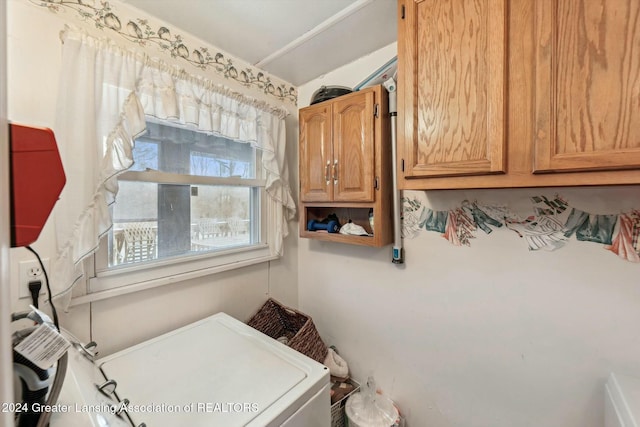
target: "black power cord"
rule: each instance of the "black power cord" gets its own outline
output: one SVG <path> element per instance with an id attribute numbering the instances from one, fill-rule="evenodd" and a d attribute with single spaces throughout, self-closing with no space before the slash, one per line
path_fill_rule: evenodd
<path id="1" fill-rule="evenodd" d="M 42 287 L 42 282 L 39 280 L 29 281 L 28 286 L 32 299 L 32 303 L 35 308 L 39 308 L 39 297 L 40 291 Z"/>
<path id="2" fill-rule="evenodd" d="M 36 257 L 44 274 L 45 282 L 52 313 L 53 321 L 58 331 L 60 331 L 60 329 L 57 312 L 52 299 L 52 294 L 49 283 L 47 272 L 41 259 L 38 253 L 33 249 L 29 246 L 25 246 L 26 249 L 33 253 Z M 34 293 L 31 288 L 31 284 L 34 282 L 29 282 L 29 288 L 34 299 Z M 35 295 L 35 300 L 37 301 L 39 289 Z M 35 306 L 37 309 L 37 303 Z M 34 283 L 34 288 L 36 286 Z"/>
<path id="3" fill-rule="evenodd" d="M 43 408 L 47 407 L 50 408 L 56 404 L 66 373 L 68 361 L 68 354 L 66 350 L 57 362 L 54 380 L 49 391 L 47 386 L 41 389 L 36 392 L 32 392 L 22 380 L 23 391 L 22 402 L 31 402 L 28 408 L 32 407 L 33 403 L 44 403 Z M 42 411 L 28 411 L 21 413 L 17 419 L 17 427 L 48 426 L 52 411 L 51 409 Z M 50 287 L 48 275 L 43 263 L 37 252 L 29 246 L 24 247 L 35 255 L 43 272 L 54 324 L 58 331 L 61 331 L 56 309 L 52 299 L 52 293 Z M 39 294 L 42 284 L 39 280 L 29 282 L 29 289 L 36 309 L 38 305 Z M 14 349 L 14 362 L 19 359 Z M 38 378 L 45 379 L 38 374 Z M 48 379 L 48 370 L 45 370 Z M 45 399 L 47 391 L 49 396 Z"/>

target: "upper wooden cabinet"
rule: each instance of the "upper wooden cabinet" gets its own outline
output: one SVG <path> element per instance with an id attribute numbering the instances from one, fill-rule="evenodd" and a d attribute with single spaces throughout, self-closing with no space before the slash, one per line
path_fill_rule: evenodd
<path id="1" fill-rule="evenodd" d="M 299 115 L 300 237 L 378 247 L 392 243 L 391 213 L 392 195 L 390 126 L 387 91 L 380 86 L 375 86 L 301 109 Z M 335 213 L 342 225 L 350 221 L 363 227 L 369 235 L 364 236 L 347 235 L 309 230 L 309 221 L 320 221 Z"/>
<path id="2" fill-rule="evenodd" d="M 301 201 L 331 201 L 333 196 L 333 187 L 331 179 L 331 168 L 333 159 L 331 115 L 331 104 L 324 103 L 300 110 L 299 117 L 300 136 L 299 141 L 300 197 Z"/>
<path id="3" fill-rule="evenodd" d="M 536 5 L 536 93 L 535 116 L 536 135 L 534 168 L 535 172 L 627 168 L 640 166 L 640 20 L 640 3 L 636 0 L 595 1 L 591 0 L 537 0 Z"/>
<path id="4" fill-rule="evenodd" d="M 425 0 L 405 2 L 404 21 L 401 31 L 400 59 L 403 82 L 399 92 L 403 95 L 404 121 L 400 126 L 404 142 L 404 172 L 407 177 L 418 177 L 496 173 L 504 172 L 506 125 L 505 119 L 506 67 L 505 32 L 506 0 L 453 1 Z"/>
<path id="5" fill-rule="evenodd" d="M 306 202 L 339 201 L 374 201 L 374 91 L 362 91 L 335 99 L 333 102 L 325 102 L 300 110 L 300 166 L 301 200 Z"/>
<path id="6" fill-rule="evenodd" d="M 399 182 L 402 189 L 481 188 L 622 184 L 640 183 L 640 21 L 633 18 L 640 13 L 638 0 L 477 0 L 399 0 L 398 50 L 399 60 L 398 98 L 398 160 Z"/>

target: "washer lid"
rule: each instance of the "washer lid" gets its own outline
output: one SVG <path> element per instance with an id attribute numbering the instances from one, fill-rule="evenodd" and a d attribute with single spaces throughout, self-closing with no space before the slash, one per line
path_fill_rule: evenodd
<path id="1" fill-rule="evenodd" d="M 54 427 L 131 427 L 132 425 L 126 417 L 119 416 L 114 413 L 118 405 L 118 401 L 114 397 L 100 392 L 97 386 L 105 383 L 104 377 L 87 352 L 83 350 L 79 340 L 63 329 L 62 334 L 73 344 L 68 351 L 68 365 L 62 388 L 57 401 L 53 406 L 49 426 Z"/>
<path id="2" fill-rule="evenodd" d="M 118 397 L 130 401 L 129 415 L 135 425 L 145 423 L 149 426 L 178 425 L 201 426 L 262 426 L 279 425 L 328 382 L 328 371 L 324 366 L 223 313 L 218 314 L 107 357 L 98 362 L 106 378 L 116 380 Z"/>

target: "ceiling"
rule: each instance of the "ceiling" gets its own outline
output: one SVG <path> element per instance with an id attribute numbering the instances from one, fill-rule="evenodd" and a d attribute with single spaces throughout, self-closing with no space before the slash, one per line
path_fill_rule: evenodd
<path id="1" fill-rule="evenodd" d="M 392 43 L 397 40 L 396 0 L 122 0 L 125 2 L 230 54 L 294 85 L 299 86 L 352 61 Z"/>

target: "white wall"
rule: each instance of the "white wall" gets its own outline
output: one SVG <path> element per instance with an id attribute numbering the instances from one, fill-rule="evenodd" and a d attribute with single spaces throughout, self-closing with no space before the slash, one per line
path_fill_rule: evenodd
<path id="1" fill-rule="evenodd" d="M 178 283 L 111 299 L 71 307 L 70 312 L 61 315 L 61 324 L 86 342 L 92 339 L 98 342 L 100 353 L 104 355 L 217 312 L 224 311 L 242 320 L 247 320 L 270 295 L 292 305 L 297 304 L 297 265 L 295 230 L 292 225 L 293 238 L 285 239 L 286 258 L 242 269 Z M 60 65 L 61 44 L 59 34 L 66 24 L 78 26 L 101 37 L 114 37 L 114 41 L 132 49 L 132 44 L 106 30 L 97 30 L 92 22 L 82 22 L 75 11 L 63 9 L 56 14 L 27 0 L 8 0 L 8 80 L 10 89 L 8 100 L 8 116 L 10 120 L 29 125 L 49 127 L 55 131 L 55 111 Z M 11 249 L 11 310 L 16 311 L 27 307 L 29 299 L 18 299 L 18 261 L 34 258 L 31 253 L 22 248 Z M 229 86 L 247 95 L 273 103 L 279 102 L 254 89 L 244 87 L 209 71 L 176 63 L 192 72 Z M 40 237 L 32 246 L 44 258 L 53 258 L 55 254 L 54 222 L 52 215 Z M 140 12 L 122 3 L 111 1 L 111 6 L 121 13 L 137 18 L 143 18 Z M 169 62 L 176 61 L 157 49 L 148 53 Z M 296 121 L 289 119 L 291 137 L 295 141 Z M 296 107 L 290 104 L 283 106 L 294 112 Z M 190 40 L 190 36 L 180 29 L 185 40 Z M 295 151 L 286 155 L 295 160 Z M 204 46 L 203 42 L 195 41 L 193 45 Z"/>
<path id="2" fill-rule="evenodd" d="M 501 228 L 486 236 L 479 230 L 470 247 L 454 247 L 438 233 L 423 230 L 413 239 L 405 239 L 406 263 L 402 267 L 391 264 L 391 247 L 376 249 L 299 239 L 299 289 L 300 309 L 310 314 L 327 344 L 335 345 L 360 380 L 373 373 L 381 389 L 398 403 L 410 427 L 541 427 L 601 427 L 603 423 L 603 384 L 610 370 L 640 374 L 640 341 L 637 333 L 640 322 L 640 265 L 621 260 L 597 243 L 577 242 L 574 236 L 566 247 L 552 252 L 530 252 L 515 232 Z M 435 210 L 447 210 L 467 199 L 489 204 L 501 204 L 523 215 L 534 214 L 529 196 L 561 194 L 573 206 L 590 213 L 615 214 L 640 207 L 640 187 L 530 189 L 422 192 L 425 203 Z M 396 45 L 392 45 L 299 88 L 301 107 L 307 105 L 313 92 L 322 85 L 354 86 L 395 55 Z"/>

